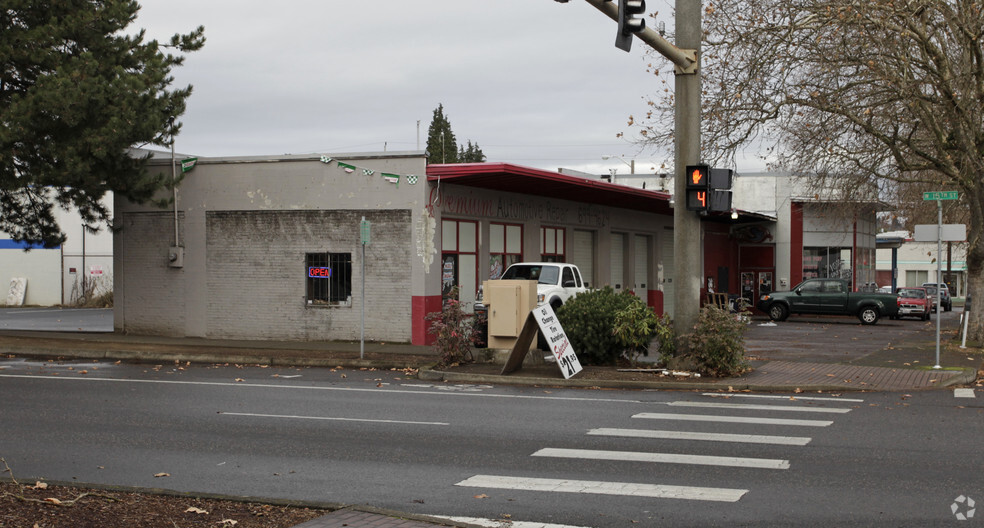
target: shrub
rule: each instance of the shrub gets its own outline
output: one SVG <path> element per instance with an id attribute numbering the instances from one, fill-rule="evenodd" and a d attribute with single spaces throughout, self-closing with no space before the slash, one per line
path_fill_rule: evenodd
<path id="1" fill-rule="evenodd" d="M 737 375 L 749 368 L 744 357 L 744 333 L 747 328 L 748 314 L 744 312 L 735 313 L 708 303 L 703 307 L 700 313 L 693 333 L 687 336 L 690 348 L 690 354 L 696 364 L 697 369 L 703 374 L 722 377 Z"/>
<path id="2" fill-rule="evenodd" d="M 624 347 L 626 355 L 631 362 L 635 363 L 640 355 L 647 356 L 655 338 L 656 344 L 656 350 L 664 358 L 671 356 L 675 351 L 675 337 L 669 315 L 657 315 L 653 309 L 637 298 L 633 303 L 615 314 L 613 334 L 620 345 Z"/>
<path id="3" fill-rule="evenodd" d="M 471 350 L 479 336 L 475 330 L 476 322 L 472 316 L 463 312 L 458 296 L 458 290 L 456 286 L 451 291 L 448 298 L 443 303 L 442 311 L 428 314 L 426 318 L 430 323 L 429 332 L 437 337 L 434 344 L 440 355 L 439 366 L 450 366 L 460 363 L 466 359 L 473 360 Z"/>
<path id="4" fill-rule="evenodd" d="M 615 364 L 624 347 L 614 335 L 615 314 L 627 308 L 634 303 L 642 301 L 629 292 L 616 293 L 610 286 L 581 293 L 563 305 L 557 312 L 557 317 L 569 339 L 572 346 L 581 362 L 588 365 L 600 365 Z"/>

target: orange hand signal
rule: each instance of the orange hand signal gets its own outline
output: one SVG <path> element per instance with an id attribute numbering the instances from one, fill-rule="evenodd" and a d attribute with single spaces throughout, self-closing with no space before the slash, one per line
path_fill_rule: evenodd
<path id="1" fill-rule="evenodd" d="M 702 175 L 699 169 L 695 169 L 692 174 L 692 178 L 693 182 L 695 185 L 700 183 L 702 176 Z"/>

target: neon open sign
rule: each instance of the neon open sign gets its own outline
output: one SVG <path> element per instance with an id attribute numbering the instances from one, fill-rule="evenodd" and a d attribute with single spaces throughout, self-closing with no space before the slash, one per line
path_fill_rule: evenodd
<path id="1" fill-rule="evenodd" d="M 308 274 L 309 278 L 331 278 L 331 267 L 309 267 Z"/>

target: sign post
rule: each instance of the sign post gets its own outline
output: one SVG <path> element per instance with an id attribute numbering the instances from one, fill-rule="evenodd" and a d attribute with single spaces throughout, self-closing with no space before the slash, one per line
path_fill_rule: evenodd
<path id="1" fill-rule="evenodd" d="M 365 317 L 365 247 L 370 244 L 371 236 L 371 222 L 367 221 L 363 215 L 360 222 L 360 235 L 362 251 L 362 273 L 361 271 L 362 279 L 361 325 L 360 330 L 360 359 L 364 359 L 364 339 Z"/>
<path id="2" fill-rule="evenodd" d="M 940 360 L 940 342 L 942 309 L 941 308 L 941 289 L 939 285 L 942 281 L 941 257 L 942 249 L 942 241 L 946 239 L 952 241 L 966 239 L 966 225 L 951 225 L 943 226 L 942 221 L 942 200 L 957 200 L 959 196 L 957 191 L 936 191 L 934 192 L 923 192 L 923 201 L 936 200 L 938 207 L 938 223 L 935 230 L 935 239 L 937 243 L 937 271 L 935 284 L 937 293 L 936 310 L 936 352 L 934 369 L 941 369 Z M 915 241 L 932 241 L 932 238 L 926 236 L 927 228 L 932 228 L 933 226 L 924 225 L 915 227 Z M 943 229 L 948 228 L 963 228 L 963 234 L 959 235 L 959 229 Z"/>

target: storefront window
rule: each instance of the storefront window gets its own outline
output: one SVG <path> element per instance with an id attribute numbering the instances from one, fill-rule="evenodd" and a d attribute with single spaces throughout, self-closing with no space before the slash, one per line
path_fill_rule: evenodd
<path id="1" fill-rule="evenodd" d="M 505 269 L 511 264 L 522 261 L 522 226 L 513 224 L 490 223 L 489 252 L 489 279 L 496 279 L 500 278 Z"/>
<path id="2" fill-rule="evenodd" d="M 565 229 L 561 228 L 547 227 L 541 227 L 540 246 L 541 260 L 544 262 L 565 262 Z"/>
<path id="3" fill-rule="evenodd" d="M 803 250 L 803 279 L 818 278 L 836 278 L 852 280 L 851 248 L 823 247 L 810 247 Z"/>
<path id="4" fill-rule="evenodd" d="M 306 282 L 306 297 L 308 305 L 334 306 L 343 305 L 349 305 L 351 294 L 352 262 L 350 253 L 307 253 L 306 258 L 307 277 Z"/>

